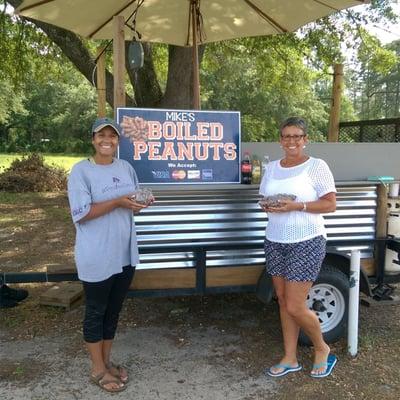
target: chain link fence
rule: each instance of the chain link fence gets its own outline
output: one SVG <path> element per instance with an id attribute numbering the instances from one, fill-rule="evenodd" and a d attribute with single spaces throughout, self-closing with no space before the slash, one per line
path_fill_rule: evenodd
<path id="1" fill-rule="evenodd" d="M 387 119 L 363 121 L 345 122 L 340 123 L 339 128 L 339 142 L 400 142 L 400 118 L 396 118 L 394 119 Z"/>

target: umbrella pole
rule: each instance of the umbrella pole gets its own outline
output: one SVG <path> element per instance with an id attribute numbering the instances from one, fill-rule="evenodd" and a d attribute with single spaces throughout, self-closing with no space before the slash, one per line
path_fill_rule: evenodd
<path id="1" fill-rule="evenodd" d="M 197 17 L 196 4 L 196 0 L 192 0 L 191 4 L 192 22 L 192 49 L 193 71 L 193 103 L 194 109 L 200 110 L 200 92 L 199 71 L 198 51 L 197 36 L 197 31 L 198 33 L 197 24 Z"/>
<path id="2" fill-rule="evenodd" d="M 125 107 L 126 103 L 124 80 L 125 74 L 125 39 L 124 30 L 125 24 L 123 16 L 113 16 L 113 61 L 114 83 L 114 117 L 117 118 L 117 107 Z"/>

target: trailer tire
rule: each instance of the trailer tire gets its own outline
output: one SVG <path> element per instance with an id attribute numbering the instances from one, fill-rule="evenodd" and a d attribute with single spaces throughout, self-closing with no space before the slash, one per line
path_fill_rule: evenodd
<path id="1" fill-rule="evenodd" d="M 349 281 L 347 275 L 337 268 L 327 264 L 323 264 L 322 268 L 316 281 L 310 290 L 307 299 L 307 304 L 308 308 L 316 313 L 319 319 L 324 339 L 327 343 L 331 343 L 335 342 L 341 338 L 346 334 L 347 326 L 348 307 Z M 305 345 L 312 345 L 311 341 L 303 331 L 300 331 L 299 342 Z"/>
<path id="2" fill-rule="evenodd" d="M 274 293 L 274 289 L 271 276 L 267 273 L 266 269 L 264 268 L 259 278 L 256 289 L 256 296 L 259 300 L 265 304 L 269 304 L 271 301 Z"/>

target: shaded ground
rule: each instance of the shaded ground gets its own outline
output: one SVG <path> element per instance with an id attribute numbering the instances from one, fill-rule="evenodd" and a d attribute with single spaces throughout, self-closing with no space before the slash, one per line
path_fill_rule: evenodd
<path id="1" fill-rule="evenodd" d="M 0 191 L 0 272 L 36 271 L 34 272 L 45 271 L 48 265 L 73 265 L 73 258 L 74 228 L 69 215 L 67 198 L 65 193 L 19 193 L 13 194 Z"/>
<path id="2" fill-rule="evenodd" d="M 305 367 L 304 371 L 277 380 L 263 376 L 263 369 L 279 359 L 281 348 L 278 308 L 275 303 L 266 306 L 257 301 L 252 295 L 217 295 L 219 296 L 153 299 L 128 299 L 125 304 L 115 345 L 115 358 L 128 366 L 132 379 L 127 391 L 112 398 L 161 399 L 229 399 L 233 400 L 270 399 L 399 399 L 400 377 L 397 371 L 400 364 L 400 307 L 360 308 L 360 351 L 357 358 L 352 359 L 347 356 L 345 339 L 332 346 L 340 361 L 332 377 L 322 380 L 314 380 L 308 376 L 311 363 L 311 351 L 301 347 L 299 357 Z M 69 312 L 38 304 L 39 294 L 48 289 L 48 284 L 26 284 L 31 296 L 16 308 L 0 311 L 0 400 L 29 399 L 36 400 L 96 398 L 105 399 L 110 397 L 88 382 L 88 360 L 81 341 L 81 325 L 83 306 Z M 35 194 L 12 196 L 0 194 L 0 271 L 44 271 L 48 264 L 68 265 L 72 263 L 73 227 L 69 220 L 65 195 L 45 195 Z"/>

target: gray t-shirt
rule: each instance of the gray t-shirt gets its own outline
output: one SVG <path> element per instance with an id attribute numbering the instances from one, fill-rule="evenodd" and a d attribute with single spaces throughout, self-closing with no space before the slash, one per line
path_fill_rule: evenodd
<path id="1" fill-rule="evenodd" d="M 129 265 L 135 266 L 139 261 L 136 233 L 132 211 L 124 208 L 117 208 L 102 216 L 83 222 L 78 222 L 89 213 L 91 204 L 105 201 L 131 194 L 138 189 L 138 181 L 135 171 L 129 163 L 123 160 L 114 159 L 112 163 L 107 165 L 94 164 L 88 160 L 84 160 L 74 165 L 68 179 L 68 195 L 72 218 L 76 228 L 75 259 L 80 281 L 97 282 L 105 280 L 114 274 L 122 272 L 122 267 Z"/>

